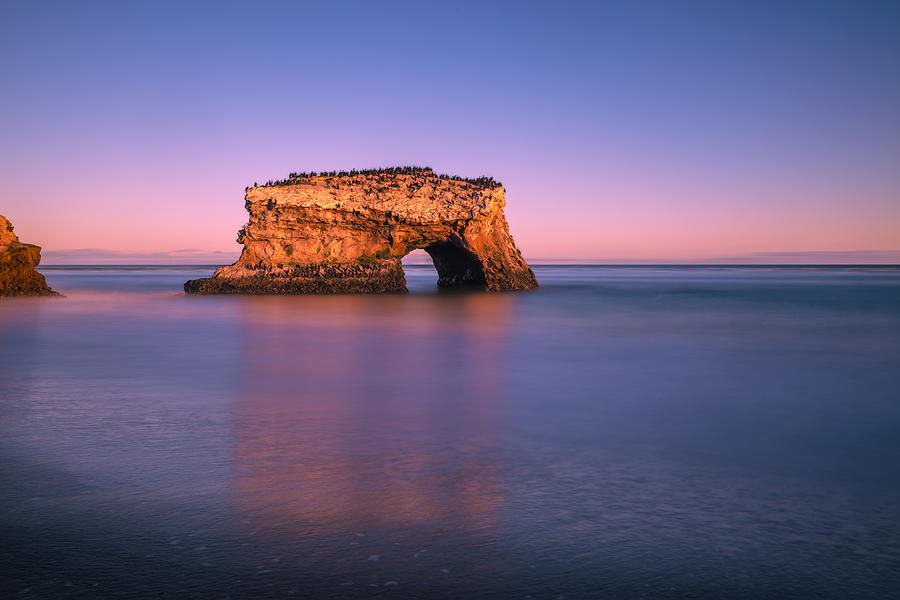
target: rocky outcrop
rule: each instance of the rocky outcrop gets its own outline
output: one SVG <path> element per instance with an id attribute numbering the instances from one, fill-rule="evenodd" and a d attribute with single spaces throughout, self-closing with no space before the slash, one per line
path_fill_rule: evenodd
<path id="1" fill-rule="evenodd" d="M 431 169 L 407 168 L 362 172 L 293 175 L 288 180 L 247 188 L 245 200 L 250 222 L 238 233 L 238 242 L 245 246 L 237 263 L 217 269 L 212 278 L 187 281 L 185 292 L 210 294 L 351 293 L 406 292 L 401 257 L 422 247 L 431 257 L 439 274 L 438 286 L 468 286 L 492 291 L 534 289 L 538 287 L 534 274 L 514 244 L 504 214 L 504 187 L 488 178 L 470 180 L 436 175 Z"/>
<path id="2" fill-rule="evenodd" d="M 13 226 L 4 216 L 0 215 L 0 296 L 38 296 L 59 295 L 48 287 L 44 276 L 37 271 L 35 267 L 40 263 L 40 247 L 35 245 L 21 243 L 13 231 Z"/>

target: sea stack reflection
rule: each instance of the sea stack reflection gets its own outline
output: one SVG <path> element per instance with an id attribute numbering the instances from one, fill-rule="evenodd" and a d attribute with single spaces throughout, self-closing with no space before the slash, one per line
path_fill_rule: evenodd
<path id="1" fill-rule="evenodd" d="M 429 168 L 408 167 L 367 171 L 295 174 L 288 179 L 246 189 L 246 204 L 250 221 L 237 235 L 244 247 L 240 259 L 233 265 L 218 269 L 212 278 L 187 281 L 185 292 L 203 294 L 384 293 L 408 291 L 400 259 L 415 249 L 423 248 L 433 259 L 441 287 L 468 286 L 491 291 L 537 289 L 536 277 L 514 244 L 503 212 L 505 188 L 491 178 L 468 179 L 439 175 Z"/>

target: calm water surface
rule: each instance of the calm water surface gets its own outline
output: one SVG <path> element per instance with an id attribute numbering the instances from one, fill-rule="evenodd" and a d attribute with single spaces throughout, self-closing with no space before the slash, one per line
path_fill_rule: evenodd
<path id="1" fill-rule="evenodd" d="M 379 297 L 184 297 L 180 285 L 213 269 L 43 269 L 51 284 L 67 299 L 3 299 L 0 305 L 0 593 L 3 597 L 276 598 L 888 598 L 900 592 L 900 269 L 820 269 L 539 267 L 540 292 L 513 294 L 438 294 L 431 268 L 409 267 L 411 295 Z"/>

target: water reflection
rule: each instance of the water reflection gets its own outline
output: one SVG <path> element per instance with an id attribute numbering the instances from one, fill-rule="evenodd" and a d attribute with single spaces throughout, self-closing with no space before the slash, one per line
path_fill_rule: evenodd
<path id="1" fill-rule="evenodd" d="M 298 538 L 321 541 L 346 538 L 340 548 L 363 562 L 401 561 L 393 568 L 407 574 L 418 565 L 444 560 L 431 568 L 435 572 L 447 566 L 441 553 L 451 546 L 477 552 L 493 539 L 501 491 L 498 464 L 499 435 L 507 402 L 502 349 L 507 340 L 511 297 L 472 295 L 452 298 L 446 303 L 411 297 L 367 298 L 249 298 L 241 304 L 243 360 L 241 364 L 239 398 L 234 420 L 236 451 L 233 490 L 234 502 L 249 533 L 288 543 Z M 334 547 L 308 557 L 313 561 L 334 559 Z M 485 555 L 484 570 L 494 568 Z"/>
<path id="2" fill-rule="evenodd" d="M 900 549 L 898 402 L 900 342 L 900 270 L 548 269 L 539 272 L 541 292 L 513 295 L 270 298 L 188 297 L 176 294 L 185 273 L 154 270 L 117 276 L 84 270 L 51 274 L 47 281 L 68 298 L 0 300 L 0 597 L 318 597 L 484 597 L 737 598 L 760 597 L 881 598 L 897 596 Z"/>

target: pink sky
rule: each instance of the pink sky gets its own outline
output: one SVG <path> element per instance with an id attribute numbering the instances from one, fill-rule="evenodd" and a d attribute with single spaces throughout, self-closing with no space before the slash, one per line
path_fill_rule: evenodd
<path id="1" fill-rule="evenodd" d="M 900 202 L 895 202 L 889 190 L 862 189 L 856 202 L 852 191 L 794 182 L 767 185 L 741 181 L 735 190 L 708 174 L 696 173 L 697 179 L 670 177 L 651 184 L 639 179 L 639 168 L 612 173 L 574 174 L 568 181 L 525 174 L 521 183 L 513 169 L 505 179 L 507 190 L 507 215 L 514 237 L 527 258 L 537 261 L 624 262 L 900 263 Z M 241 250 L 234 237 L 246 220 L 241 181 L 234 177 L 224 178 L 211 167 L 207 177 L 186 177 L 176 169 L 170 182 L 164 174 L 131 181 L 131 176 L 111 176 L 84 168 L 53 181 L 7 186 L 12 202 L 7 200 L 2 210 L 13 222 L 21 239 L 44 247 L 44 264 L 147 263 L 225 264 L 233 261 Z M 106 179 L 101 186 L 85 183 Z M 335 168 L 362 166 L 341 164 Z"/>
<path id="2" fill-rule="evenodd" d="M 856 211 L 852 202 L 842 200 L 841 191 L 749 189 L 738 192 L 698 185 L 652 186 L 628 180 L 611 179 L 596 184 L 588 180 L 520 186 L 507 183 L 507 214 L 514 237 L 527 258 L 534 260 L 568 260 L 608 262 L 721 262 L 900 262 L 900 206 L 885 193 L 879 210 Z M 229 263 L 241 250 L 235 239 L 237 229 L 246 221 L 240 186 L 181 181 L 179 185 L 155 185 L 151 179 L 144 186 L 108 180 L 102 187 L 68 186 L 63 182 L 30 185 L 14 191 L 12 205 L 8 201 L 3 211 L 12 220 L 21 239 L 44 247 L 44 264 L 127 263 Z M 879 203 L 878 190 L 870 190 L 869 203 Z"/>

